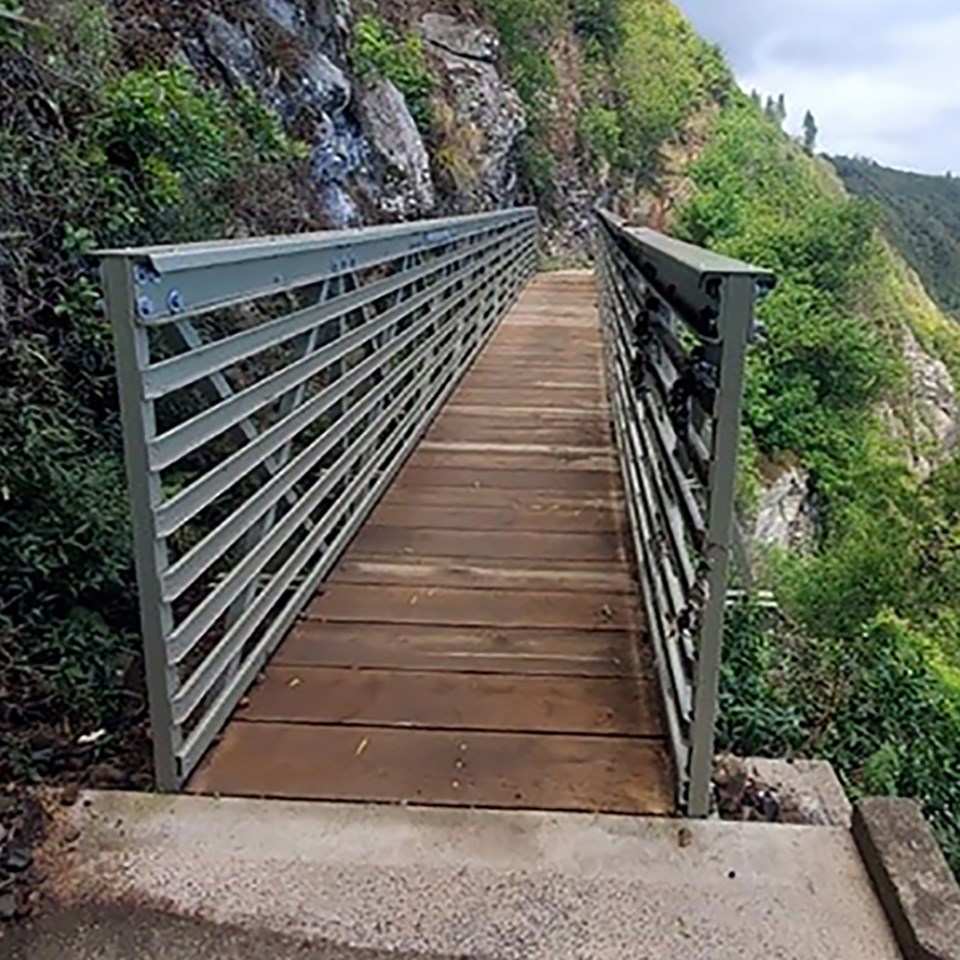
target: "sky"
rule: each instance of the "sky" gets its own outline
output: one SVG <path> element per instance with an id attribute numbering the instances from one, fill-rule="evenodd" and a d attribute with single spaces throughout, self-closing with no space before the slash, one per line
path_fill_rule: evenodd
<path id="1" fill-rule="evenodd" d="M 765 95 L 786 94 L 789 130 L 798 134 L 806 109 L 812 110 L 820 128 L 819 149 L 832 154 L 867 156 L 892 167 L 931 173 L 960 172 L 960 0 L 678 0 L 703 37 L 722 45 L 744 90 L 758 89 Z"/>

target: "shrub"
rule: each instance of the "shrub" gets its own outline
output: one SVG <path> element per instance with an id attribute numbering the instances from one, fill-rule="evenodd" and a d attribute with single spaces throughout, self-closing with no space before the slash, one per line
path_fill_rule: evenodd
<path id="1" fill-rule="evenodd" d="M 360 17 L 354 26 L 351 50 L 351 58 L 354 69 L 361 80 L 368 83 L 380 76 L 392 82 L 406 99 L 411 113 L 421 130 L 429 130 L 431 123 L 430 99 L 438 82 L 431 68 L 421 39 L 414 35 L 401 36 L 382 19 L 374 15 Z"/>
<path id="2" fill-rule="evenodd" d="M 103 726 L 110 734 L 96 749 L 109 752 L 143 714 L 142 694 L 125 676 L 139 656 L 139 628 L 110 329 L 99 308 L 99 285 L 84 254 L 95 246 L 200 240 L 234 233 L 236 184 L 246 177 L 285 177 L 303 150 L 284 135 L 274 115 L 248 92 L 231 99 L 183 68 L 126 70 L 118 58 L 104 5 L 89 0 L 40 5 L 47 29 L 29 34 L 27 56 L 8 53 L 0 64 L 0 181 L 0 227 L 16 226 L 13 239 L 4 239 L 0 268 L 0 650 L 0 727 L 4 732 L 4 772 L 37 777 L 75 762 L 76 735 Z"/>
<path id="3" fill-rule="evenodd" d="M 580 116 L 579 129 L 593 162 L 602 161 L 616 168 L 623 162 L 622 145 L 623 132 L 618 111 L 608 107 L 595 105 L 587 108 Z"/>

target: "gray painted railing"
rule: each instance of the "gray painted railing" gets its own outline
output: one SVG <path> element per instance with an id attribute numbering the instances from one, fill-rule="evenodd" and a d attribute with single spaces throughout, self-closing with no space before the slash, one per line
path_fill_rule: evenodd
<path id="1" fill-rule="evenodd" d="M 745 354 L 758 293 L 773 285 L 773 276 L 761 269 L 681 243 L 647 229 L 631 229 L 610 213 L 597 213 L 601 307 L 611 400 L 638 573 L 663 699 L 682 807 L 695 818 L 709 813 L 722 632 L 733 534 L 733 510 Z"/>
<path id="2" fill-rule="evenodd" d="M 106 302 L 114 330 L 130 491 L 157 781 L 162 790 L 180 788 L 380 496 L 470 362 L 535 269 L 537 216 L 531 208 L 486 215 L 283 238 L 108 251 L 101 256 Z"/>

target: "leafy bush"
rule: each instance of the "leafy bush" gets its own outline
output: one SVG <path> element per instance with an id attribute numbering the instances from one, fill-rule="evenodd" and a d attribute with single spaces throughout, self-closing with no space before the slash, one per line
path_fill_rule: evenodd
<path id="1" fill-rule="evenodd" d="M 535 133 L 539 132 L 538 125 L 545 123 L 545 115 L 557 86 L 557 76 L 550 55 L 550 45 L 567 19 L 566 5 L 552 0 L 483 0 L 483 4 L 499 34 L 510 80 L 527 109 Z"/>
<path id="2" fill-rule="evenodd" d="M 622 39 L 614 56 L 614 81 L 623 105 L 621 119 L 624 130 L 626 148 L 633 158 L 636 169 L 649 169 L 655 164 L 659 147 L 669 137 L 675 134 L 699 104 L 726 94 L 733 86 L 733 80 L 718 48 L 708 46 L 695 33 L 689 23 L 670 0 L 633 0 L 620 6 Z"/>
<path id="3" fill-rule="evenodd" d="M 916 797 L 933 824 L 955 871 L 960 875 L 960 828 L 954 816 L 960 805 L 960 687 L 950 687 L 930 662 L 923 635 L 889 610 L 876 614 L 853 635 L 845 638 L 798 636 L 796 630 L 747 605 L 732 612 L 726 635 L 721 697 L 722 716 L 718 729 L 721 745 L 751 755 L 813 755 L 832 761 L 853 797 L 875 793 Z"/>
<path id="4" fill-rule="evenodd" d="M 593 161 L 602 161 L 613 167 L 619 166 L 623 159 L 622 146 L 623 133 L 618 112 L 614 109 L 598 105 L 594 105 L 586 109 L 581 115 L 579 125 L 580 133 Z"/>
<path id="5" fill-rule="evenodd" d="M 945 322 L 918 312 L 876 231 L 875 210 L 838 192 L 822 169 L 743 96 L 734 95 L 718 117 L 710 143 L 690 171 L 697 191 L 681 211 L 680 231 L 687 239 L 776 270 L 780 286 L 760 307 L 766 335 L 749 355 L 745 415 L 752 442 L 761 456 L 798 460 L 810 470 L 823 517 L 821 541 L 813 555 L 782 556 L 773 568 L 774 585 L 788 616 L 776 619 L 748 607 L 732 613 L 727 633 L 719 732 L 724 744 L 742 753 L 807 754 L 831 759 L 853 794 L 869 791 L 915 796 L 934 823 L 955 868 L 960 867 L 960 834 L 951 814 L 960 799 L 960 617 L 960 567 L 955 558 L 960 533 L 960 463 L 951 462 L 924 483 L 908 471 L 903 445 L 885 435 L 874 412 L 878 401 L 900 387 L 903 373 L 899 351 L 902 324 L 916 316 L 928 330 L 938 332 Z"/>
<path id="6" fill-rule="evenodd" d="M 114 43 L 105 6 L 91 0 L 36 5 L 49 29 L 29 33 L 25 57 L 14 51 L 0 59 L 0 181 L 0 234 L 13 227 L 0 256 L 0 661 L 0 729 L 4 730 L 3 774 L 40 777 L 75 762 L 76 735 L 103 725 L 111 732 L 97 750 L 116 750 L 124 732 L 142 718 L 144 705 L 138 684 L 127 681 L 139 656 L 139 628 L 110 329 L 99 308 L 99 285 L 84 254 L 95 246 L 197 240 L 232 234 L 237 225 L 237 186 L 245 177 L 273 183 L 289 175 L 303 150 L 284 135 L 274 115 L 249 93 L 231 99 L 183 68 L 125 70 Z"/>
<path id="7" fill-rule="evenodd" d="M 392 82 L 406 99 L 410 110 L 418 126 L 425 131 L 431 126 L 430 98 L 436 88 L 437 80 L 431 68 L 421 39 L 415 35 L 401 36 L 382 19 L 374 15 L 360 17 L 354 26 L 351 53 L 353 66 L 359 78 L 368 83 L 380 76 Z"/>

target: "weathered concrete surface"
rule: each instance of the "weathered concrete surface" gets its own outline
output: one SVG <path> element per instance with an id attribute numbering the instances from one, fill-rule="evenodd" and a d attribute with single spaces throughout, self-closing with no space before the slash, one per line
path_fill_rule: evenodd
<path id="1" fill-rule="evenodd" d="M 66 814 L 40 858 L 50 872 L 52 893 L 63 902 L 125 904 L 315 943 L 330 942 L 358 948 L 503 960 L 621 960 L 625 957 L 678 960 L 772 960 L 895 960 L 900 956 L 847 829 L 794 827 L 562 814 L 519 813 L 161 797 L 94 793 Z M 164 959 L 194 955 L 166 952 Z"/>
<path id="2" fill-rule="evenodd" d="M 850 828 L 852 806 L 831 764 L 825 761 L 803 760 L 788 761 L 780 759 L 753 758 L 745 761 L 752 774 L 777 791 L 780 798 L 781 813 L 784 823 L 831 826 Z"/>
<path id="3" fill-rule="evenodd" d="M 884 905 L 907 960 L 960 960 L 960 890 L 931 829 L 914 801 L 897 798 L 870 798 L 859 803 L 854 810 L 853 831 L 865 863 Z"/>
<path id="4" fill-rule="evenodd" d="M 330 942 L 313 943 L 276 934 L 258 932 L 169 915 L 137 907 L 97 906 L 57 911 L 40 917 L 26 925 L 10 932 L 2 944 L 6 960 L 337 960 L 442 960 L 424 955 L 362 950 Z"/>

